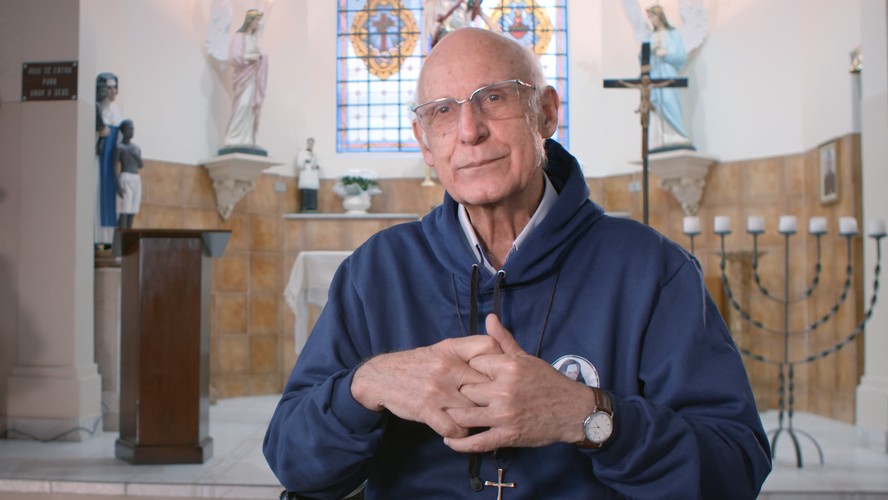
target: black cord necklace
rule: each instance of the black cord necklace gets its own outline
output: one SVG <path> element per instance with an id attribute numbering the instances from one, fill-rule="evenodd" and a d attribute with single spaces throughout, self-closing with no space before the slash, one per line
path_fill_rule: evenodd
<path id="1" fill-rule="evenodd" d="M 479 476 L 482 453 L 469 453 L 468 467 L 469 483 L 473 491 L 480 491 L 486 486 L 492 486 L 498 489 L 498 500 L 502 499 L 503 488 L 515 488 L 516 484 L 512 482 L 504 483 L 504 474 L 510 468 L 512 456 L 508 449 L 497 449 L 491 452 L 497 469 L 497 481 L 482 481 Z M 472 335 L 479 334 L 475 330 L 478 323 L 477 292 L 480 268 L 476 263 L 472 269 L 470 292 L 470 306 L 469 329 Z M 560 268 L 555 275 L 545 315 L 534 355 L 539 358 L 543 339 L 552 307 L 560 273 Z M 501 305 L 500 286 L 505 277 L 505 272 L 501 270 L 497 272 L 494 288 L 494 296 L 493 313 L 500 319 Z M 457 299 L 457 314 L 460 320 L 460 325 L 464 325 Z M 484 429 L 472 429 L 469 434 L 476 434 Z M 456 298 L 455 276 L 454 279 L 454 293 Z M 465 336 L 469 335 L 463 326 Z"/>

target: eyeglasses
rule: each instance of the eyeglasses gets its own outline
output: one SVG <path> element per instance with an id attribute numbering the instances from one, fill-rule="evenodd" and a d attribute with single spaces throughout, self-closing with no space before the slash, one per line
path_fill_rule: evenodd
<path id="1" fill-rule="evenodd" d="M 487 119 L 496 120 L 519 117 L 523 115 L 525 111 L 520 92 L 521 88 L 536 90 L 536 87 L 517 79 L 513 79 L 488 85 L 475 90 L 467 99 L 459 100 L 452 98 L 439 98 L 419 105 L 412 108 L 424 130 L 434 134 L 442 134 L 455 128 L 459 120 L 461 105 L 466 102 L 471 102 L 474 111 Z"/>

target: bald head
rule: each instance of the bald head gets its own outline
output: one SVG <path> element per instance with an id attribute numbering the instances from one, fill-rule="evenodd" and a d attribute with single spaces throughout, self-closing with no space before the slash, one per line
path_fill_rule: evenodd
<path id="1" fill-rule="evenodd" d="M 522 46 L 507 36 L 477 28 L 461 28 L 450 33 L 437 43 L 424 62 L 417 86 L 417 103 L 441 97 L 429 94 L 430 82 L 442 79 L 450 80 L 455 79 L 476 78 L 475 82 L 467 83 L 472 89 L 497 81 L 518 78 L 541 89 L 546 85 L 541 66 L 532 51 Z"/>

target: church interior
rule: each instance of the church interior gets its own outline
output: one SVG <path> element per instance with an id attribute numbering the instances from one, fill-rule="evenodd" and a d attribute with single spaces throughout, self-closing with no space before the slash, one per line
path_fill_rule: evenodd
<path id="1" fill-rule="evenodd" d="M 0 409 L 0 498 L 270 498 L 281 491 L 260 453 L 262 435 L 310 326 L 322 307 L 325 281 L 341 258 L 382 228 L 423 217 L 445 193 L 414 145 L 376 148 L 356 145 L 345 90 L 351 62 L 342 57 L 354 11 L 390 2 L 418 7 L 432 2 L 383 0 L 153 0 L 147 3 L 106 0 L 0 0 Z M 641 220 L 693 252 L 743 358 L 766 430 L 799 425 L 799 441 L 784 435 L 760 498 L 888 498 L 888 312 L 879 294 L 881 251 L 888 201 L 882 192 L 888 179 L 888 0 L 595 0 L 487 0 L 482 9 L 526 8 L 531 17 L 548 15 L 564 34 L 551 42 L 559 92 L 566 105 L 558 138 L 581 163 L 592 199 L 612 215 Z M 122 269 L 119 249 L 95 244 L 96 194 L 95 77 L 105 71 L 116 75 L 119 114 L 135 123 L 134 141 L 141 149 L 141 203 L 132 230 L 216 231 L 231 235 L 221 253 L 203 261 L 206 283 L 200 355 L 206 364 L 203 417 L 216 447 L 201 465 L 134 465 L 115 458 L 115 442 L 124 423 L 120 326 L 128 321 L 121 305 Z M 605 88 L 603 80 L 639 77 L 639 45 L 628 4 L 642 10 L 659 3 L 679 28 L 704 32 L 679 73 L 688 83 L 678 94 L 692 148 L 654 148 L 644 162 L 637 88 Z M 207 37 L 221 8 L 233 13 L 232 32 L 251 8 L 265 9 L 260 43 L 268 58 L 267 88 L 255 140 L 268 154 L 238 167 L 218 163 L 232 101 L 231 68 L 210 56 Z M 26 99 L 28 64 L 61 63 L 76 70 L 68 99 Z M 365 213 L 347 213 L 335 187 L 342 177 L 359 170 L 372 171 L 380 190 Z M 317 210 L 302 211 L 298 155 L 310 136 L 320 169 Z M 408 102 L 387 107 L 409 125 Z M 415 51 L 427 51 L 423 27 Z"/>

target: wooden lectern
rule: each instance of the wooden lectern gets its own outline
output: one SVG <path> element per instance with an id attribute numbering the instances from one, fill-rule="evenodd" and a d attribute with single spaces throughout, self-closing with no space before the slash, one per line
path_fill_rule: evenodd
<path id="1" fill-rule="evenodd" d="M 120 438 L 116 441 L 115 454 L 120 459 L 135 464 L 204 463 L 212 454 L 212 439 L 208 433 L 211 258 L 221 256 L 231 235 L 230 231 L 201 230 L 123 229 L 115 235 L 115 252 L 122 257 L 121 294 L 121 345 Z"/>

